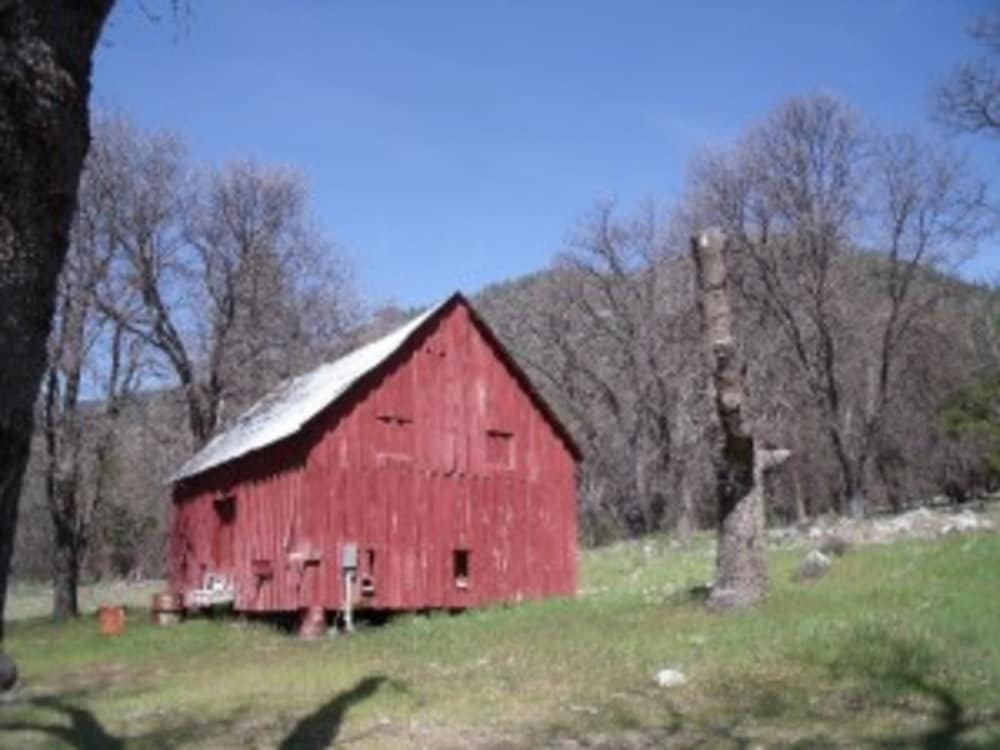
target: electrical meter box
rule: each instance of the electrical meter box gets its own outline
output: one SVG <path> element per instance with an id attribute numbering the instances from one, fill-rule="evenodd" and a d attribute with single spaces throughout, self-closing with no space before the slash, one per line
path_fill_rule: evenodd
<path id="1" fill-rule="evenodd" d="M 342 546 L 342 570 L 357 570 L 358 564 L 358 548 L 356 543 L 348 543 Z"/>

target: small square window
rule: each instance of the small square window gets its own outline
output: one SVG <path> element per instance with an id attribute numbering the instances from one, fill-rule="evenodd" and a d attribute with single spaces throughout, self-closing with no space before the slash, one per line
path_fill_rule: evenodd
<path id="1" fill-rule="evenodd" d="M 379 457 L 408 461 L 412 458 L 414 450 L 414 441 L 413 418 L 396 414 L 378 414 L 377 419 L 376 452 Z"/>
<path id="2" fill-rule="evenodd" d="M 513 468 L 514 462 L 513 433 L 501 430 L 491 429 L 486 431 L 486 459 L 489 464 L 504 468 Z"/>

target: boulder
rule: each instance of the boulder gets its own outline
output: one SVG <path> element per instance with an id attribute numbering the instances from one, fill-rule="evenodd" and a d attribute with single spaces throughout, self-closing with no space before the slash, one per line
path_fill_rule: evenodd
<path id="1" fill-rule="evenodd" d="M 817 579 L 825 575 L 832 565 L 832 559 L 819 550 L 812 550 L 806 557 L 801 564 L 796 575 L 797 580 L 810 580 Z"/>
<path id="2" fill-rule="evenodd" d="M 672 668 L 665 668 L 658 671 L 655 677 L 655 681 L 658 686 L 664 688 L 669 688 L 678 687 L 686 684 L 687 679 L 683 672 Z"/>
<path id="3" fill-rule="evenodd" d="M 943 535 L 958 533 L 968 533 L 978 531 L 987 528 L 975 514 L 967 510 L 963 511 L 954 515 L 943 527 L 941 531 Z"/>
<path id="4" fill-rule="evenodd" d="M 837 533 L 833 533 L 825 538 L 818 550 L 827 557 L 842 557 L 849 549 L 851 545 L 846 537 Z"/>

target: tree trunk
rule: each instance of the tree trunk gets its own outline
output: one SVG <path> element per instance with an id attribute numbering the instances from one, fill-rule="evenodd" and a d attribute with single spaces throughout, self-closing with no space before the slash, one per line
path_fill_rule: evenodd
<path id="1" fill-rule="evenodd" d="M 802 525 L 808 523 L 810 516 L 810 511 L 803 490 L 801 476 L 801 467 L 797 464 L 793 470 L 793 488 L 796 523 Z"/>
<path id="2" fill-rule="evenodd" d="M 864 483 L 864 478 L 867 465 L 867 450 L 864 450 L 860 459 L 853 458 L 850 454 L 844 439 L 839 428 L 832 426 L 828 426 L 827 430 L 840 469 L 839 510 L 841 514 L 856 519 L 864 518 L 867 510 L 867 501 Z"/>
<path id="3" fill-rule="evenodd" d="M 78 598 L 78 591 L 81 557 L 81 550 L 77 536 L 72 530 L 64 527 L 56 529 L 56 541 L 53 559 L 53 619 L 64 620 L 79 615 Z"/>
<path id="4" fill-rule="evenodd" d="M 715 404 L 721 435 L 713 447 L 719 515 L 716 580 L 708 604 L 718 611 L 755 605 L 767 594 L 768 579 L 764 547 L 764 472 L 788 459 L 788 451 L 758 450 L 745 422 L 743 368 L 732 334 L 731 316 L 727 294 L 727 276 L 725 258 L 725 239 L 720 231 L 710 230 L 692 240 L 692 253 L 697 277 L 699 306 L 715 391 Z"/>
<path id="5" fill-rule="evenodd" d="M 848 461 L 846 464 L 842 464 L 841 513 L 853 519 L 861 519 L 867 514 L 867 499 L 862 479 L 863 470 L 859 470 L 853 462 Z"/>
<path id="6" fill-rule="evenodd" d="M 686 540 L 690 538 L 696 527 L 695 514 L 695 506 L 693 494 L 689 482 L 686 477 L 680 481 L 680 506 L 675 527 L 675 534 L 681 539 Z"/>
<path id="7" fill-rule="evenodd" d="M 20 492 L 33 428 L 33 408 L 45 366 L 46 344 L 52 319 L 57 278 L 68 247 L 68 234 L 80 175 L 89 140 L 88 107 L 92 53 L 113 0 L 0 0 L 0 381 L 4 384 L 0 391 L 0 641 L 2 645 L 7 581 L 15 536 Z"/>

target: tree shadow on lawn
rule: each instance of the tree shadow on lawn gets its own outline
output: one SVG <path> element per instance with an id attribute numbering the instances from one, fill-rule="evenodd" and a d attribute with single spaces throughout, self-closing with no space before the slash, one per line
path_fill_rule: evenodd
<path id="1" fill-rule="evenodd" d="M 871 746 L 890 748 L 903 746 L 937 750 L 941 748 L 959 748 L 963 750 L 974 750 L 1000 747 L 1000 711 L 971 711 L 962 703 L 957 691 L 941 679 L 947 675 L 947 669 L 943 669 L 941 656 L 925 639 L 900 633 L 883 625 L 870 625 L 857 628 L 851 633 L 839 655 L 830 666 L 832 677 L 859 677 L 866 681 L 867 696 L 876 707 L 888 697 L 888 709 L 907 713 L 917 720 L 930 720 L 930 725 L 926 730 L 871 740 Z"/>
<path id="2" fill-rule="evenodd" d="M 903 746 L 920 747 L 929 750 L 957 749 L 962 750 L 986 750 L 1000 747 L 1000 711 L 971 714 L 961 703 L 953 690 L 929 680 L 919 674 L 902 674 L 894 677 L 912 692 L 929 699 L 933 705 L 930 711 L 933 723 L 926 731 L 913 734 L 903 734 L 883 739 L 877 745 L 886 748 L 895 748 Z M 927 710 L 907 706 L 916 718 L 927 716 Z M 968 737 L 973 733 L 978 733 L 978 738 Z"/>
<path id="3" fill-rule="evenodd" d="M 125 747 L 121 739 L 107 732 L 98 719 L 87 709 L 68 703 L 57 697 L 43 697 L 30 700 L 26 705 L 46 709 L 69 719 L 69 725 L 30 721 L 0 722 L 0 728 L 6 732 L 36 732 L 45 734 L 71 747 L 80 749 L 97 748 L 104 750 L 119 750 Z"/>
<path id="4" fill-rule="evenodd" d="M 387 679 L 383 676 L 369 676 L 358 681 L 354 687 L 331 700 L 312 713 L 302 718 L 285 738 L 280 742 L 279 750 L 311 750 L 329 747 L 338 735 L 345 714 L 353 706 L 372 696 Z"/>
<path id="5" fill-rule="evenodd" d="M 87 693 L 76 692 L 69 697 L 43 696 L 17 702 L 22 706 L 27 706 L 54 714 L 63 721 L 22 720 L 4 721 L 0 706 L 0 732 L 32 732 L 44 735 L 69 747 L 79 750 L 124 750 L 129 746 L 168 748 L 216 734 L 237 727 L 246 710 L 222 719 L 171 726 L 134 736 L 123 737 L 110 733 L 93 712 L 78 704 Z M 300 719 L 293 728 L 277 745 L 281 750 L 316 750 L 329 747 L 337 738 L 345 715 L 350 708 L 372 696 L 387 679 L 381 675 L 362 678 L 350 689 L 336 696 L 312 713 Z"/>
<path id="6" fill-rule="evenodd" d="M 976 748 L 1000 748 L 1000 710 L 974 717 L 970 717 L 951 691 L 940 686 L 914 680 L 912 687 L 935 699 L 938 705 L 936 725 L 922 736 L 923 747 L 929 750 L 937 750 L 945 748 L 965 748 L 969 750 Z M 983 740 L 961 739 L 964 734 L 983 729 Z M 892 739 L 885 743 L 886 746 L 899 746 Z"/>
<path id="7" fill-rule="evenodd" d="M 240 716 L 231 716 L 224 719 L 167 726 L 137 735 L 122 737 L 110 732 L 92 711 L 77 702 L 87 694 L 78 691 L 70 697 L 50 696 L 38 697 L 19 702 L 20 706 L 35 709 L 40 713 L 54 715 L 51 722 L 38 719 L 5 721 L 0 710 L 0 732 L 8 733 L 21 732 L 46 736 L 60 746 L 83 750 L 122 750 L 130 746 L 172 748 L 210 733 L 215 733 L 239 721 Z"/>
<path id="8" fill-rule="evenodd" d="M 960 689 L 948 684 L 945 663 L 927 640 L 899 635 L 886 627 L 864 627 L 850 632 L 828 668 L 830 681 L 805 686 L 800 679 L 784 677 L 781 670 L 724 674 L 719 684 L 705 686 L 708 703 L 693 711 L 682 694 L 650 689 L 636 691 L 637 701 L 652 700 L 661 718 L 652 725 L 637 719 L 631 728 L 613 726 L 615 711 L 609 703 L 595 707 L 592 726 L 575 726 L 566 722 L 550 726 L 540 737 L 545 747 L 602 749 L 671 747 L 676 748 L 716 747 L 737 750 L 759 747 L 777 747 L 815 750 L 834 748 L 905 748 L 973 750 L 1000 749 L 1000 710 L 971 708 L 963 704 Z M 895 726 L 882 732 L 870 728 L 888 720 Z M 801 657 L 815 667 L 815 656 L 809 652 Z"/>

